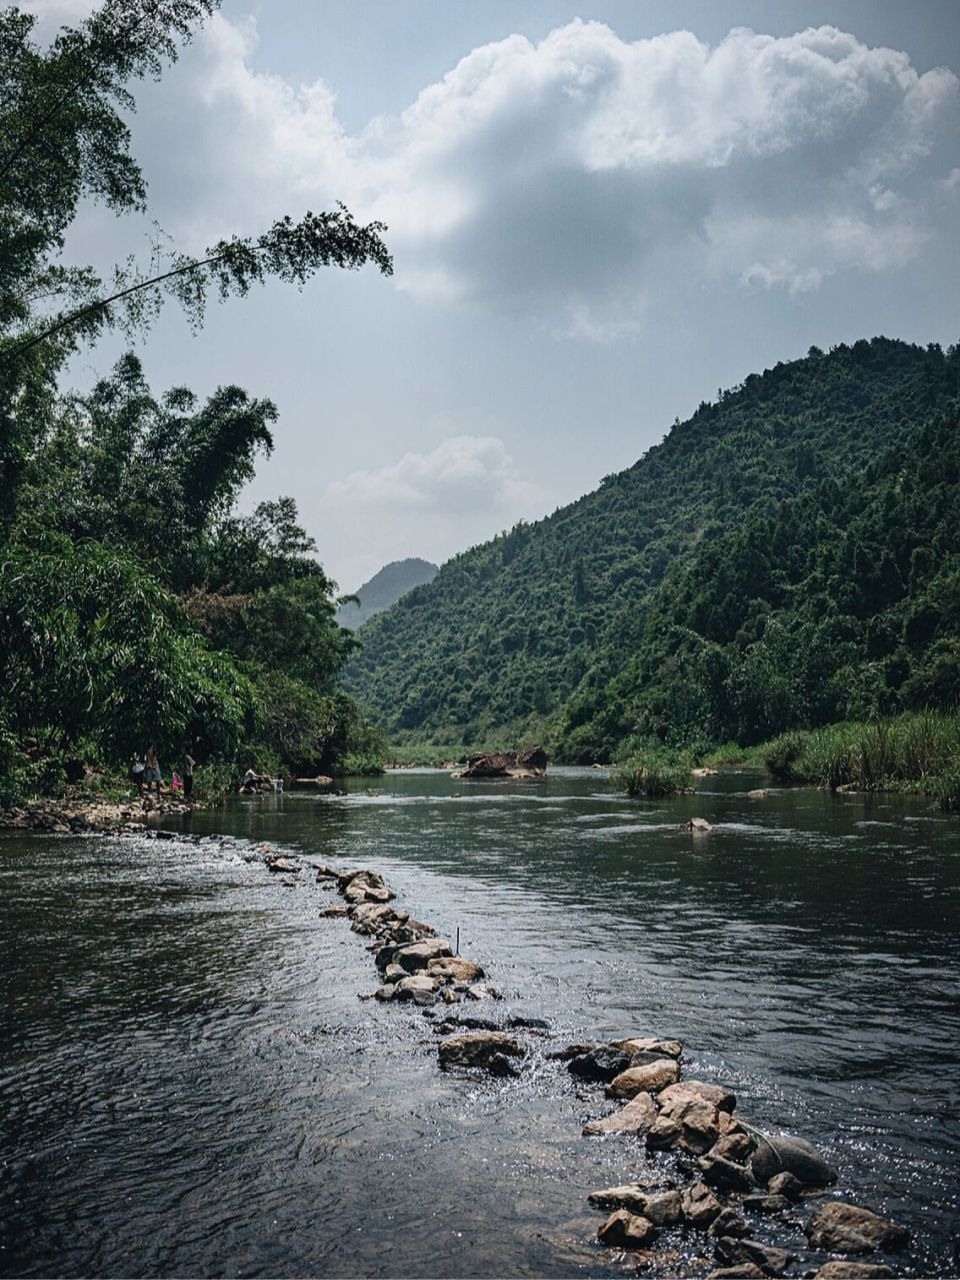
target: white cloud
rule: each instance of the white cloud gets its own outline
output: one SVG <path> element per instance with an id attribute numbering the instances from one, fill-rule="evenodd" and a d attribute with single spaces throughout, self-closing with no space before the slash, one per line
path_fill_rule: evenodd
<path id="1" fill-rule="evenodd" d="M 473 50 L 398 116 L 375 118 L 358 134 L 348 134 L 337 120 L 335 93 L 323 80 L 299 86 L 253 68 L 257 26 L 216 17 L 206 27 L 194 87 L 206 123 L 192 117 L 192 138 L 206 149 L 204 231 L 342 197 L 359 216 L 386 220 L 400 288 L 441 303 L 470 299 L 501 311 L 530 313 L 549 327 L 597 339 L 634 331 L 662 293 L 696 281 L 810 291 L 839 271 L 885 271 L 911 262 L 925 239 L 928 203 L 955 159 L 958 79 L 944 68 L 919 74 L 902 51 L 871 47 L 830 26 L 776 38 L 737 28 L 713 48 L 685 30 L 630 44 L 601 23 L 574 21 L 535 43 L 518 34 Z M 943 139 L 954 147 L 945 164 L 926 159 Z"/>
<path id="2" fill-rule="evenodd" d="M 501 439 L 489 436 L 459 435 L 446 440 L 428 453 L 408 452 L 397 463 L 379 469 L 359 470 L 328 486 L 327 497 L 334 501 L 371 507 L 418 508 L 447 514 L 492 513 L 522 510 L 542 499 L 539 488 L 520 476 Z"/>

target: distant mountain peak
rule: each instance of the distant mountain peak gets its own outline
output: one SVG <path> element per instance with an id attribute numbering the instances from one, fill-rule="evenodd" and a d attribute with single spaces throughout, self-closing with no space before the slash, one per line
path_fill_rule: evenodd
<path id="1" fill-rule="evenodd" d="M 386 564 L 354 593 L 359 598 L 360 604 L 348 603 L 341 606 L 337 613 L 337 621 L 341 626 L 356 629 L 371 618 L 389 608 L 414 588 L 430 583 L 440 570 L 438 566 L 422 558 L 410 557 Z"/>

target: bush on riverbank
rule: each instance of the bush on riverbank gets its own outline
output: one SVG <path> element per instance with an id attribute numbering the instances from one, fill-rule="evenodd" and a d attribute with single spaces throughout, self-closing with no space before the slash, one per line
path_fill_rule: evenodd
<path id="1" fill-rule="evenodd" d="M 846 722 L 811 731 L 794 731 L 779 736 L 763 749 L 764 763 L 774 777 L 781 781 L 806 783 L 832 789 L 847 785 L 862 790 L 915 790 L 935 796 L 943 809 L 960 808 L 960 716 L 926 711 L 873 722 Z"/>
<path id="2" fill-rule="evenodd" d="M 688 756 L 672 756 L 650 750 L 634 755 L 618 765 L 614 777 L 617 784 L 625 789 L 628 795 L 652 798 L 678 795 L 693 789 L 692 765 Z"/>

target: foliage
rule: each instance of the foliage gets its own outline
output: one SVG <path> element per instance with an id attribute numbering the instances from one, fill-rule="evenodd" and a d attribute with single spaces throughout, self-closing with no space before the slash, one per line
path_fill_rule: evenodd
<path id="1" fill-rule="evenodd" d="M 632 756 L 617 766 L 614 777 L 616 784 L 624 788 L 629 795 L 652 798 L 678 795 L 693 789 L 690 758 L 649 750 Z"/>
<path id="2" fill-rule="evenodd" d="M 765 750 L 765 764 L 780 780 L 810 783 L 832 789 L 847 785 L 860 790 L 900 789 L 906 784 L 916 784 L 919 789 L 949 798 L 951 786 L 960 770 L 960 716 L 927 711 L 867 722 L 843 722 L 812 731 L 790 733 L 775 740 Z"/>
<path id="3" fill-rule="evenodd" d="M 345 687 L 385 716 L 390 738 L 429 734 L 448 741 L 496 740 L 545 723 L 551 757 L 580 763 L 611 759 L 627 744 L 658 742 L 702 755 L 724 740 L 754 745 L 789 727 L 908 707 L 949 706 L 960 690 L 960 565 L 956 560 L 958 442 L 954 407 L 960 392 L 960 353 L 877 338 L 776 366 L 702 406 L 629 470 L 607 478 L 598 490 L 534 525 L 524 524 L 449 561 L 431 584 L 417 588 L 358 632 L 363 649 L 345 667 Z"/>
<path id="4" fill-rule="evenodd" d="M 149 264 L 119 263 L 108 282 L 89 267 L 65 268 L 59 256 L 81 200 L 104 204 L 116 214 L 145 211 L 146 189 L 123 118 L 135 105 L 129 84 L 145 76 L 158 77 L 217 0 L 107 0 L 81 25 L 63 30 L 45 51 L 32 42 L 34 19 L 14 8 L 0 10 L 0 774 L 0 801 L 33 788 L 57 788 L 80 754 L 115 765 L 152 742 L 166 759 L 179 758 L 188 743 L 197 759 L 233 763 L 239 753 L 261 752 L 277 766 L 335 767 L 352 748 L 370 764 L 377 745 L 352 703 L 335 689 L 336 674 L 353 641 L 334 619 L 336 585 L 325 576 L 290 498 L 262 504 L 251 516 L 237 516 L 234 506 L 260 455 L 270 453 L 276 407 L 236 386 L 220 387 L 203 402 L 184 386 L 154 398 L 136 356 L 129 354 L 86 395 L 62 395 L 57 383 L 68 357 L 113 324 L 145 333 L 167 293 L 199 324 L 208 296 L 241 296 L 270 276 L 299 286 L 322 266 L 393 268 L 377 222 L 360 227 L 345 208 L 281 219 L 261 234 L 221 239 L 196 260 L 175 252 L 159 238 Z"/>

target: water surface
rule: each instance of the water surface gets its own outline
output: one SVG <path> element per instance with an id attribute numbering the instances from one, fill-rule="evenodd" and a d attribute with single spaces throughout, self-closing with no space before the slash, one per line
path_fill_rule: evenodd
<path id="1" fill-rule="evenodd" d="M 596 1090 L 575 1088 L 561 1066 L 537 1059 L 519 1081 L 504 1083 L 441 1075 L 429 1022 L 418 1010 L 357 1000 L 377 985 L 371 958 L 344 921 L 317 917 L 331 895 L 305 875 L 292 887 L 263 868 L 263 842 L 336 864 L 379 867 L 411 911 L 460 941 L 507 997 L 493 1012 L 549 1019 L 553 1046 L 576 1040 L 650 1033 L 682 1037 L 687 1046 L 686 1075 L 729 1083 L 756 1125 L 799 1133 L 818 1144 L 841 1172 L 841 1192 L 910 1226 L 917 1244 L 898 1266 L 904 1273 L 957 1275 L 958 1041 L 957 925 L 960 920 L 960 824 L 916 800 L 827 796 L 813 791 L 774 791 L 763 801 L 745 796 L 761 780 L 739 773 L 702 781 L 699 795 L 659 804 L 627 800 L 592 770 L 553 770 L 546 785 L 470 785 L 437 772 L 402 771 L 341 798 L 302 793 L 241 799 L 189 819 L 192 831 L 231 837 L 195 843 L 7 836 L 0 849 L 0 1275 L 619 1276 L 624 1267 L 594 1244 L 599 1216 L 584 1203 L 588 1190 L 626 1180 L 644 1167 L 643 1149 L 628 1140 L 582 1140 L 582 1122 L 607 1108 Z M 717 824 L 706 838 L 678 828 L 693 813 Z"/>

